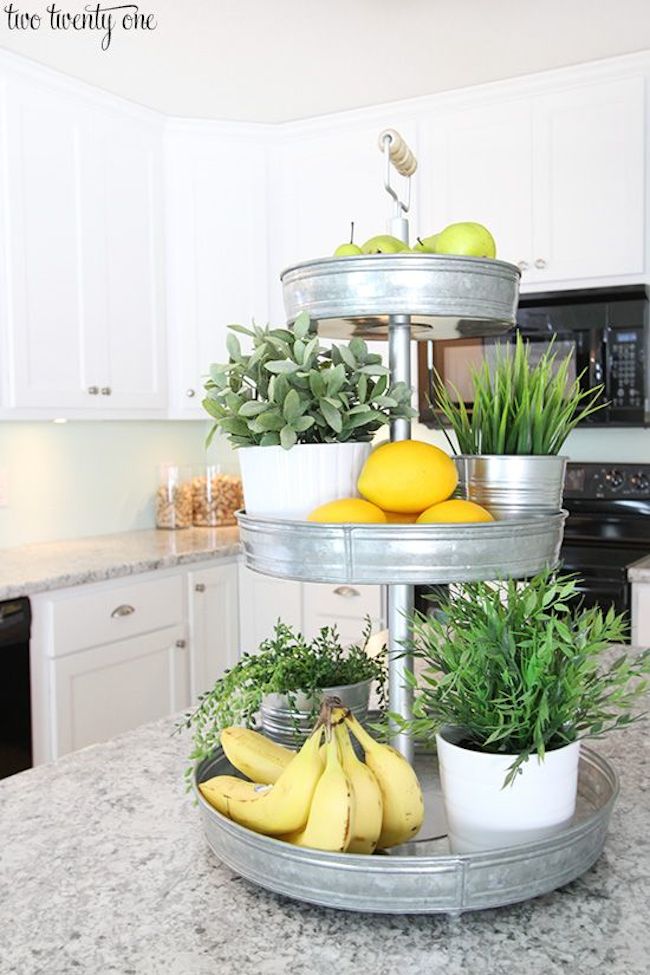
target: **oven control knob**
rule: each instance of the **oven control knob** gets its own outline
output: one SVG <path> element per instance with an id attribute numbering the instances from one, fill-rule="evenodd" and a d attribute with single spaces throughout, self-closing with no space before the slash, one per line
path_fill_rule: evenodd
<path id="1" fill-rule="evenodd" d="M 613 490 L 616 490 L 621 487 L 624 481 L 624 476 L 620 471 L 613 469 L 605 472 L 605 480 L 608 487 Z"/>
<path id="2" fill-rule="evenodd" d="M 650 480 L 646 474 L 639 472 L 631 476 L 629 480 L 630 485 L 635 491 L 646 492 L 650 489 Z"/>

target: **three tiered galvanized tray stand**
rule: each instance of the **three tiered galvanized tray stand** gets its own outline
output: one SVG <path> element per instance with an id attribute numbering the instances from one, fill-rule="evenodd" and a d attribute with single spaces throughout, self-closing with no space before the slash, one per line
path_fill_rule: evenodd
<path id="1" fill-rule="evenodd" d="M 603 759 L 585 748 L 581 757 L 577 810 L 572 824 L 551 838 L 522 846 L 459 856 L 449 851 L 435 755 L 415 751 L 407 734 L 395 732 L 392 742 L 414 764 L 425 793 L 425 822 L 416 840 L 378 855 L 336 854 L 301 848 L 252 832 L 222 816 L 198 794 L 208 843 L 220 859 L 239 874 L 261 886 L 296 899 L 335 908 L 380 913 L 453 913 L 508 904 L 550 891 L 581 875 L 600 856 L 618 787 L 615 774 Z M 241 542 L 248 567 L 271 576 L 308 582 L 387 585 L 388 599 L 390 710 L 408 718 L 413 700 L 404 675 L 413 663 L 404 653 L 416 584 L 437 584 L 529 576 L 558 560 L 566 512 L 472 525 L 328 525 L 239 515 Z M 498 260 L 407 253 L 314 260 L 290 268 L 281 276 L 289 324 L 300 311 L 307 311 L 322 335 L 338 337 L 388 335 L 391 380 L 410 384 L 411 339 L 455 338 L 504 334 L 514 324 L 520 274 L 518 268 Z M 408 241 L 405 207 L 390 185 L 390 159 L 406 157 L 393 131 L 381 135 L 387 166 L 385 185 L 397 205 L 390 233 Z M 197 782 L 233 770 L 219 751 L 196 768 Z M 390 430 L 393 441 L 410 438 L 410 422 L 398 419 Z"/>

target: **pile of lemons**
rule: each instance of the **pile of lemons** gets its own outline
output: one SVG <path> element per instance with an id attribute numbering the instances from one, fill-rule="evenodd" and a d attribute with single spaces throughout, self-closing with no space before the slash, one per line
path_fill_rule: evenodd
<path id="1" fill-rule="evenodd" d="M 315 522 L 336 523 L 455 523 L 490 522 L 495 520 L 486 509 L 471 501 L 451 498 L 458 481 L 457 469 L 452 459 L 442 449 L 415 439 L 382 444 L 373 450 L 362 469 L 356 486 L 362 498 L 342 498 L 323 504 L 310 513 L 308 520 Z"/>

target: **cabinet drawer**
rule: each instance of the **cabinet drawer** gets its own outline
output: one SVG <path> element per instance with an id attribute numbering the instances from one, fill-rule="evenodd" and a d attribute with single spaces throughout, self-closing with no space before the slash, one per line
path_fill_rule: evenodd
<path id="1" fill-rule="evenodd" d="M 55 657 L 174 625 L 184 621 L 183 579 L 179 575 L 160 579 L 136 582 L 95 589 L 91 592 L 59 597 L 52 601 L 52 638 L 47 655 Z"/>
<path id="2" fill-rule="evenodd" d="M 343 643 L 359 641 L 365 617 L 369 616 L 376 630 L 382 618 L 381 586 L 366 586 L 326 584 L 305 584 L 303 591 L 303 629 L 307 638 L 313 638 L 321 627 L 337 625 Z"/>

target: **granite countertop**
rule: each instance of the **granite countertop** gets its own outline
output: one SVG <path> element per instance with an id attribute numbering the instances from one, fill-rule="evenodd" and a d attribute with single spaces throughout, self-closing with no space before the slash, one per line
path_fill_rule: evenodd
<path id="1" fill-rule="evenodd" d="M 650 968 L 650 928 L 646 920 L 650 891 L 650 805 L 648 801 L 648 726 L 641 723 L 595 744 L 597 750 L 611 759 L 621 778 L 621 793 L 615 808 L 605 852 L 594 868 L 567 887 L 524 904 L 461 916 L 381 916 L 339 912 L 298 903 L 255 887 L 223 866 L 206 846 L 198 813 L 181 782 L 189 741 L 172 735 L 173 719 L 164 720 L 0 782 L 0 971 L 5 975 L 110 975 L 239 975 L 250 972 L 272 975 L 396 975 L 643 975 Z"/>
<path id="2" fill-rule="evenodd" d="M 628 567 L 628 580 L 631 582 L 650 582 L 650 554 L 634 563 Z"/>
<path id="3" fill-rule="evenodd" d="M 240 552 L 238 527 L 224 528 L 191 528 L 177 531 L 155 530 L 143 530 L 54 542 L 32 544 L 14 548 L 0 549 L 0 599 L 13 598 L 50 590 L 195 562 L 211 558 L 236 555 Z"/>

